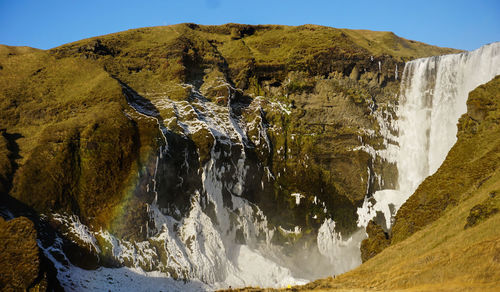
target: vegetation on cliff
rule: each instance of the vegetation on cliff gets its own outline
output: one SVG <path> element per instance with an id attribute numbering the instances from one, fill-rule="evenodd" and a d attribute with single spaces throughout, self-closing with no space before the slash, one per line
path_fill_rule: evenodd
<path id="1" fill-rule="evenodd" d="M 60 287 L 56 279 L 53 271 L 49 272 L 49 264 L 47 259 L 42 255 L 37 243 L 37 232 L 32 221 L 25 217 L 20 217 L 7 221 L 0 217 L 0 239 L 2 243 L 0 250 L 0 289 L 3 291 L 61 291 Z"/>
<path id="2" fill-rule="evenodd" d="M 326 217 L 333 218 L 344 234 L 355 229 L 355 210 L 366 194 L 395 182 L 395 166 L 355 148 L 367 144 L 376 149 L 385 148 L 375 115 L 381 113 L 391 116 L 399 84 L 397 68 L 403 69 L 405 60 L 457 51 L 402 39 L 389 32 L 356 31 L 311 25 L 295 27 L 267 25 L 257 26 L 230 24 L 219 26 L 203 26 L 192 23 L 163 27 L 144 28 L 83 40 L 46 51 L 0 45 L 0 191 L 2 196 L 11 196 L 42 214 L 64 213 L 78 215 L 82 222 L 95 229 L 103 228 L 125 239 L 144 239 L 147 235 L 148 205 L 154 197 L 147 180 L 154 175 L 156 156 L 164 141 L 159 129 L 166 128 L 171 149 L 180 153 L 189 152 L 188 169 L 181 168 L 185 161 L 181 156 L 170 157 L 168 176 L 158 183 L 167 185 L 158 198 L 159 206 L 166 209 L 172 205 L 189 206 L 190 197 L 174 195 L 179 191 L 186 194 L 198 185 L 197 172 L 210 158 L 214 140 L 206 129 L 186 134 L 182 125 L 198 118 L 202 105 L 193 99 L 194 94 L 203 95 L 203 103 L 226 106 L 233 116 L 246 125 L 248 155 L 258 172 L 243 196 L 258 205 L 275 225 L 290 229 L 296 226 L 304 226 L 304 234 L 312 233 Z M 263 192 L 258 192 L 262 180 L 270 174 L 276 180 Z M 379 183 L 373 179 L 373 173 L 384 171 L 387 180 Z M 191 109 L 185 112 L 164 106 L 165 101 Z M 133 102 L 152 115 L 151 119 L 130 107 Z M 305 197 L 299 208 L 292 193 L 300 193 Z M 297 240 L 293 238 L 277 237 L 278 241 Z M 261 143 L 263 138 L 269 138 L 269 144 Z M 178 176 L 182 176 L 183 183 L 177 184 Z"/>
<path id="3" fill-rule="evenodd" d="M 480 86 L 470 93 L 468 101 L 468 111 L 460 119 L 457 143 L 452 148 L 443 164 L 435 174 L 427 178 L 398 212 L 391 245 L 380 252 L 380 246 L 387 246 L 387 240 L 376 226 L 371 225 L 372 240 L 366 243 L 365 255 L 371 252 L 379 253 L 356 269 L 336 277 L 314 281 L 304 286 L 293 287 L 292 291 L 369 290 L 453 291 L 461 290 L 496 291 L 500 284 L 500 235 L 497 228 L 500 223 L 500 167 L 499 152 L 500 140 L 500 75 L 491 81 Z M 263 291 L 252 288 L 238 291 Z"/>
<path id="4" fill-rule="evenodd" d="M 139 160 L 139 126 L 123 113 L 128 107 L 120 85 L 97 65 L 71 58 L 57 60 L 45 52 L 31 50 L 19 53 L 16 48 L 2 47 L 1 63 L 3 68 L 0 72 L 1 100 L 1 124 L 6 147 L 2 149 L 7 160 L 3 161 L 6 181 L 4 189 L 12 187 L 10 195 L 38 211 L 44 213 L 53 211 L 71 213 L 80 216 L 84 222 L 91 222 L 98 226 L 103 226 L 109 216 L 109 208 L 121 199 L 130 171 L 139 166 L 133 164 Z M 17 170 L 13 176 L 13 170 Z"/>

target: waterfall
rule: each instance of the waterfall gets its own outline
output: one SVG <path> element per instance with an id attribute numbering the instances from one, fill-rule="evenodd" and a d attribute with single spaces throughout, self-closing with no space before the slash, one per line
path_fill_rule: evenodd
<path id="1" fill-rule="evenodd" d="M 158 126 L 166 146 L 160 147 L 153 177 L 146 191 L 154 193 L 154 199 L 148 206 L 151 222 L 148 227 L 148 238 L 142 241 L 129 241 L 117 238 L 106 230 L 92 231 L 75 218 L 57 214 L 53 215 L 57 221 L 65 225 L 94 251 L 109 250 L 109 257 L 124 267 L 113 269 L 101 267 L 97 270 L 84 270 L 69 264 L 57 264 L 59 279 L 67 290 L 85 291 L 100 290 L 154 290 L 158 287 L 167 287 L 171 291 L 195 291 L 254 285 L 279 287 L 303 283 L 313 278 L 342 273 L 361 264 L 359 244 L 366 237 L 362 229 L 346 237 L 337 232 L 333 219 L 326 219 L 319 228 L 316 241 L 304 248 L 286 249 L 272 242 L 273 236 L 279 232 L 291 237 L 301 234 L 298 226 L 291 230 L 269 224 L 266 214 L 244 194 L 256 184 L 261 192 L 273 186 L 275 179 L 269 168 L 252 159 L 247 134 L 255 129 L 254 145 L 268 145 L 261 151 L 270 151 L 271 145 L 262 116 L 264 99 L 257 97 L 244 107 L 258 114 L 246 123 L 230 104 L 222 105 L 211 102 L 191 85 L 184 85 L 191 88 L 193 94 L 189 100 L 177 101 L 162 95 L 148 100 L 128 100 L 142 118 L 151 118 Z M 388 145 L 384 152 L 372 152 L 397 164 L 399 176 L 397 190 L 379 190 L 371 197 L 367 197 L 362 207 L 358 209 L 360 227 L 364 226 L 380 212 L 385 216 L 385 228 L 389 229 L 396 212 L 424 179 L 435 172 L 456 140 L 456 124 L 460 116 L 466 112 L 466 102 L 469 91 L 500 73 L 500 43 L 493 43 L 472 52 L 420 59 L 407 63 L 403 71 L 397 119 L 392 125 L 382 115 L 376 116 L 382 134 L 389 140 L 398 142 L 399 148 Z M 206 135 L 208 141 L 212 141 L 209 158 L 202 162 L 200 149 L 210 146 L 208 142 L 197 148 L 190 143 L 194 134 Z M 57 263 L 52 254 L 55 250 L 61 258 L 65 258 L 61 241 L 56 239 L 56 244 L 44 249 L 45 254 Z M 272 109 L 289 115 L 289 109 L 279 102 L 267 101 Z M 296 205 L 300 205 L 302 194 L 294 193 Z M 389 129 L 398 129 L 399 137 L 393 137 Z M 325 203 L 314 197 L 314 204 L 322 204 L 326 214 Z M 230 99 L 233 88 L 228 84 L 222 84 L 228 87 Z M 170 278 L 185 279 L 186 283 L 174 281 Z M 168 114 L 163 119 L 161 113 Z"/>
<path id="2" fill-rule="evenodd" d="M 401 86 L 401 93 L 400 106 L 398 110 L 400 135 L 399 137 L 400 149 L 398 157 L 399 189 L 406 194 L 411 194 L 426 177 L 433 174 L 443 162 L 448 152 L 456 141 L 457 127 L 456 125 L 460 116 L 467 112 L 466 104 L 469 92 L 478 86 L 489 81 L 500 73 L 500 43 L 494 43 L 469 53 L 442 56 L 420 59 L 410 62 L 406 65 Z"/>
<path id="3" fill-rule="evenodd" d="M 482 47 L 471 52 L 418 59 L 407 63 L 404 69 L 400 92 L 399 106 L 397 110 L 398 120 L 395 127 L 399 132 L 398 140 L 399 144 L 395 154 L 398 171 L 398 190 L 382 190 L 375 193 L 373 197 L 376 203 L 366 198 L 363 207 L 358 210 L 360 226 L 366 226 L 369 220 L 373 219 L 378 211 L 384 213 L 386 228 L 390 228 L 393 217 L 399 208 L 409 197 L 425 178 L 435 173 L 456 141 L 457 127 L 458 118 L 467 111 L 466 104 L 469 92 L 478 86 L 487 82 L 500 73 L 500 41 Z"/>

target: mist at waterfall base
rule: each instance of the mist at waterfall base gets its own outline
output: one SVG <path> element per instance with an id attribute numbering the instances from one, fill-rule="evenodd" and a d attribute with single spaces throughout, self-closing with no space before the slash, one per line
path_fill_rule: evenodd
<path id="1" fill-rule="evenodd" d="M 397 190 L 381 190 L 366 198 L 362 206 L 358 210 L 358 231 L 347 236 L 336 231 L 336 222 L 327 218 L 320 227 L 316 239 L 311 245 L 286 248 L 273 244 L 272 239 L 277 231 L 292 236 L 301 232 L 298 226 L 294 229 L 270 228 L 266 215 L 259 207 L 243 197 L 242 193 L 251 188 L 266 188 L 272 186 L 274 177 L 269 169 L 252 166 L 246 150 L 248 127 L 258 129 L 259 137 L 254 141 L 270 147 L 266 126 L 260 118 L 246 125 L 238 120 L 231 106 L 222 106 L 208 102 L 192 85 L 193 101 L 175 101 L 168 99 L 156 99 L 154 106 L 159 110 L 171 110 L 178 115 L 170 120 L 159 120 L 159 114 L 131 99 L 129 103 L 142 118 L 156 120 L 165 138 L 165 146 L 160 150 L 156 163 L 155 174 L 147 189 L 155 198 L 150 206 L 151 224 L 147 241 L 131 242 L 116 238 L 106 231 L 92 232 L 75 217 L 58 215 L 57 219 L 66 224 L 93 250 L 100 251 L 96 237 L 103 238 L 111 247 L 113 259 L 127 267 L 110 269 L 102 267 L 96 270 L 84 270 L 70 264 L 62 265 L 52 255 L 55 250 L 62 249 L 56 245 L 42 248 L 58 269 L 58 278 L 67 291 L 93 291 L 107 289 L 115 291 L 139 290 L 144 291 L 195 291 L 244 286 L 277 287 L 306 283 L 311 280 L 343 273 L 361 264 L 360 243 L 366 236 L 363 228 L 378 214 L 384 214 L 386 229 L 390 229 L 395 213 L 425 178 L 435 172 L 456 140 L 456 124 L 460 115 L 466 112 L 466 102 L 469 91 L 500 73 L 500 42 L 483 47 L 473 52 L 414 60 L 406 64 L 401 83 L 400 102 L 396 112 L 399 119 L 383 127 L 398 130 L 399 137 L 386 137 L 397 141 L 400 147 L 391 147 L 376 154 L 397 164 L 399 174 Z M 189 167 L 197 150 L 185 146 L 183 151 L 174 153 L 177 161 L 170 161 L 169 147 L 181 142 L 166 129 L 174 120 L 188 135 L 205 129 L 215 140 L 208 160 L 201 168 Z M 185 208 L 166 204 L 161 200 L 175 192 L 161 193 L 164 177 L 173 177 L 179 189 L 187 190 L 178 200 L 184 200 Z M 249 106 L 250 110 L 261 111 L 262 97 L 256 97 Z M 249 182 L 258 170 L 264 179 L 254 186 Z M 183 174 L 176 179 L 171 169 L 174 163 Z M 278 110 L 287 111 L 284 105 L 277 102 L 273 105 Z M 295 194 L 299 206 L 302 194 Z M 172 278 L 185 279 L 178 282 Z"/>

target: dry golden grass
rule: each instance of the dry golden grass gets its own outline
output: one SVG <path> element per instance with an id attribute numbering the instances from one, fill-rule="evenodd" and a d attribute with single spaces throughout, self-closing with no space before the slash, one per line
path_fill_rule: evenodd
<path id="1" fill-rule="evenodd" d="M 500 222 L 500 213 L 474 227 L 464 230 L 466 219 L 472 207 L 487 199 L 490 193 L 500 189 L 500 171 L 497 171 L 472 197 L 456 207 L 450 209 L 440 218 L 426 228 L 416 233 L 406 240 L 387 249 L 357 269 L 340 276 L 333 281 L 325 280 L 318 281 L 319 287 L 325 286 L 330 288 L 341 287 L 352 288 L 357 287 L 387 289 L 407 289 L 411 288 L 416 291 L 427 290 L 465 290 L 472 289 L 477 290 L 494 289 L 500 286 L 500 233 L 498 229 Z"/>

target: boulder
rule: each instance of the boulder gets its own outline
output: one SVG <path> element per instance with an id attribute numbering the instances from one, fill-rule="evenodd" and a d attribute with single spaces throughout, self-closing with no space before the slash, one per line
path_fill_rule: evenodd
<path id="1" fill-rule="evenodd" d="M 0 290 L 5 291 L 47 291 L 62 290 L 54 275 L 54 270 L 49 268 L 47 260 L 41 252 L 37 244 L 37 232 L 32 221 L 25 217 L 20 217 L 7 221 L 0 216 L 0 240 L 2 244 L 0 247 Z"/>
<path id="2" fill-rule="evenodd" d="M 390 245 L 390 240 L 388 235 L 379 224 L 376 224 L 372 219 L 369 223 L 366 229 L 367 235 L 368 233 L 368 238 L 362 241 L 360 249 L 361 249 L 361 257 L 363 262 L 365 262 L 379 253 Z"/>

